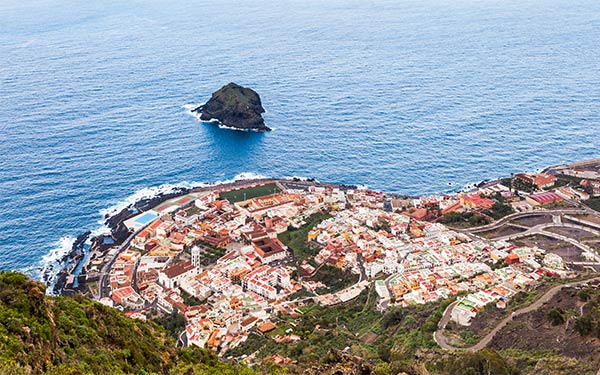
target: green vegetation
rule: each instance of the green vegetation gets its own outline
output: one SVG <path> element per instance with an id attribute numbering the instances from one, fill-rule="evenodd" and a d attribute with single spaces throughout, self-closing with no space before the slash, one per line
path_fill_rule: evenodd
<path id="1" fill-rule="evenodd" d="M 576 294 L 579 300 L 583 302 L 586 302 L 590 300 L 593 294 L 591 289 L 580 289 Z"/>
<path id="2" fill-rule="evenodd" d="M 583 311 L 585 313 L 575 320 L 574 327 L 579 334 L 583 336 L 595 336 L 596 338 L 600 338 L 600 291 L 596 289 L 587 288 L 579 291 L 577 295 L 579 299 L 587 301 Z"/>
<path id="3" fill-rule="evenodd" d="M 552 309 L 546 314 L 546 318 L 550 321 L 552 325 L 558 325 L 563 324 L 566 320 L 564 309 L 556 307 Z"/>
<path id="4" fill-rule="evenodd" d="M 436 363 L 436 367 L 442 370 L 441 374 L 467 374 L 472 375 L 480 374 L 509 375 L 514 373 L 507 361 L 501 355 L 494 351 L 486 350 L 473 353 L 463 353 L 443 360 Z"/>
<path id="5" fill-rule="evenodd" d="M 580 335 L 585 336 L 593 334 L 597 325 L 596 323 L 590 314 L 585 314 L 587 315 L 582 316 L 575 321 L 574 328 Z"/>
<path id="6" fill-rule="evenodd" d="M 196 306 L 202 304 L 206 302 L 206 300 L 203 301 L 196 297 L 182 290 L 181 296 L 183 299 L 184 304 L 188 306 Z"/>
<path id="7" fill-rule="evenodd" d="M 292 294 L 288 297 L 289 300 L 293 300 L 300 299 L 306 297 L 310 297 L 315 295 L 309 292 L 304 289 L 302 289 Z"/>
<path id="8" fill-rule="evenodd" d="M 169 374 L 176 375 L 192 375 L 196 374 L 201 375 L 251 375 L 256 373 L 254 371 L 243 365 L 234 365 L 220 361 L 215 355 L 206 350 L 197 348 L 184 348 L 180 353 L 180 359 L 170 372 Z"/>
<path id="9" fill-rule="evenodd" d="M 303 309 L 304 313 L 294 323 L 293 333 L 300 336 L 302 340 L 296 343 L 277 343 L 272 340 L 262 337 L 257 340 L 252 340 L 252 336 L 239 347 L 228 352 L 227 355 L 237 356 L 258 351 L 258 357 L 262 358 L 275 353 L 296 358 L 304 364 L 318 362 L 328 354 L 331 349 L 343 350 L 347 346 L 354 346 L 357 350 L 356 354 L 363 354 L 369 357 L 373 357 L 375 349 L 364 347 L 359 338 L 370 330 L 379 328 L 382 317 L 374 308 L 376 298 L 373 290 L 370 297 L 365 290 L 357 299 L 346 305 L 331 307 L 324 307 L 316 304 L 310 305 Z"/>
<path id="10" fill-rule="evenodd" d="M 266 336 L 251 333 L 247 342 L 225 354 L 237 357 L 256 352 L 259 359 L 275 353 L 297 359 L 299 364 L 290 366 L 289 374 L 303 374 L 307 368 L 318 368 L 313 374 L 340 373 L 327 370 L 339 366 L 346 368 L 359 364 L 360 372 L 343 372 L 349 374 L 429 374 L 433 375 L 538 374 L 558 374 L 591 373 L 587 369 L 597 370 L 596 362 L 562 356 L 553 351 L 527 351 L 514 349 L 488 350 L 477 352 L 449 352 L 439 349 L 432 338 L 441 315 L 452 299 L 430 304 L 404 307 L 391 307 L 383 314 L 376 310 L 376 292 L 371 289 L 364 292 L 355 300 L 343 305 L 327 307 L 312 304 L 302 308 L 303 314 L 297 318 L 281 315 L 278 329 Z M 245 366 L 221 362 L 213 353 L 197 348 L 175 349 L 175 342 L 160 325 L 150 322 L 130 319 L 120 312 L 80 296 L 51 298 L 45 296 L 45 287 L 21 274 L 13 272 L 0 272 L 0 374 L 153 374 L 188 375 L 201 374 L 248 375 L 256 373 L 278 374 L 287 370 L 268 364 L 253 371 Z M 600 292 L 593 288 L 584 288 L 576 294 L 579 299 L 587 302 L 583 309 L 584 315 L 575 321 L 574 328 L 582 335 L 600 336 Z M 268 336 L 283 335 L 290 328 L 303 339 L 293 343 L 277 343 Z M 160 324 L 172 327 L 171 333 L 179 331 L 181 318 L 175 314 Z M 562 316 L 571 316 L 570 310 L 553 309 L 547 316 L 552 321 Z M 460 334 L 466 343 L 475 336 L 466 331 Z M 525 302 L 530 296 L 521 296 L 514 299 Z"/>
<path id="11" fill-rule="evenodd" d="M 476 336 L 472 331 L 467 329 L 461 332 L 461 337 L 463 341 L 463 343 L 467 346 L 471 346 L 477 343 L 477 341 L 478 341 Z"/>
<path id="12" fill-rule="evenodd" d="M 491 217 L 496 220 L 500 219 L 510 214 L 514 213 L 514 211 L 511 206 L 503 203 L 497 202 L 493 204 L 493 206 L 489 209 L 484 211 L 485 214 Z"/>
<path id="13" fill-rule="evenodd" d="M 330 265 L 324 264 L 310 280 L 320 282 L 328 286 L 322 290 L 317 290 L 317 293 L 321 294 L 331 292 L 335 292 L 343 289 L 357 282 L 358 280 L 358 275 L 352 273 Z"/>
<path id="14" fill-rule="evenodd" d="M 175 309 L 174 309 L 173 313 L 166 315 L 162 315 L 153 320 L 156 323 L 164 328 L 170 337 L 177 339 L 179 335 L 185 328 L 185 317 Z"/>
<path id="15" fill-rule="evenodd" d="M 246 200 L 269 195 L 281 192 L 281 190 L 276 184 L 272 183 L 270 184 L 260 185 L 242 189 L 234 190 L 229 191 L 220 193 L 220 199 L 226 199 L 232 203 L 234 203 Z"/>
<path id="16" fill-rule="evenodd" d="M 500 184 L 504 185 L 505 186 L 510 188 L 512 185 L 512 178 L 510 177 L 506 177 L 508 178 L 503 178 L 499 180 Z"/>
<path id="17" fill-rule="evenodd" d="M 433 340 L 433 334 L 444 310 L 452 300 L 424 305 L 404 307 L 392 307 L 384 315 L 375 309 L 376 292 L 372 289 L 362 293 L 354 300 L 346 304 L 333 307 L 325 307 L 317 305 L 310 305 L 302 308 L 303 314 L 292 324 L 294 333 L 303 339 L 296 343 L 280 343 L 257 336 L 257 340 L 248 340 L 239 348 L 231 350 L 226 354 L 235 356 L 256 352 L 259 358 L 276 353 L 297 359 L 299 369 L 332 357 L 331 350 L 342 350 L 347 348 L 348 354 L 358 356 L 368 361 L 381 371 L 394 374 L 404 371 L 413 374 L 412 368 L 415 364 L 416 354 L 423 350 L 435 350 L 437 346 Z M 367 343 L 366 337 L 370 338 Z"/>
<path id="18" fill-rule="evenodd" d="M 220 258 L 226 254 L 226 249 L 213 247 L 206 243 L 199 243 L 198 245 L 202 251 L 199 256 L 199 261 L 201 265 L 207 266 L 216 262 Z"/>
<path id="19" fill-rule="evenodd" d="M 596 197 L 583 201 L 582 201 L 585 205 L 596 211 L 600 212 L 600 197 Z"/>
<path id="20" fill-rule="evenodd" d="M 197 214 L 201 211 L 200 208 L 199 208 L 194 205 L 185 211 L 186 215 L 187 216 L 191 216 Z"/>
<path id="21" fill-rule="evenodd" d="M 512 182 L 512 186 L 515 190 L 516 191 L 523 191 L 529 193 L 530 193 L 536 190 L 536 186 L 534 185 L 530 182 L 515 178 Z"/>
<path id="22" fill-rule="evenodd" d="M 185 374 L 249 374 L 254 373 L 245 367 L 219 362 L 213 354 L 197 348 L 178 351 L 175 347 L 175 341 L 166 335 L 162 328 L 151 322 L 130 319 L 121 312 L 80 296 L 51 298 L 45 296 L 45 287 L 17 272 L 0 272 L 0 374 Z"/>
<path id="23" fill-rule="evenodd" d="M 308 218 L 305 225 L 298 229 L 291 229 L 278 235 L 279 240 L 291 249 L 297 263 L 298 263 L 307 258 L 315 256 L 321 248 L 317 244 L 308 242 L 308 233 L 321 222 L 333 216 L 327 212 L 317 212 Z"/>
<path id="24" fill-rule="evenodd" d="M 473 227 L 485 225 L 491 221 L 489 219 L 477 212 L 467 211 L 469 212 L 458 213 L 460 212 L 450 212 L 444 215 L 439 221 L 440 222 L 454 227 L 463 228 Z"/>
<path id="25" fill-rule="evenodd" d="M 578 177 L 571 176 L 563 174 L 558 174 L 554 177 L 557 177 L 557 180 L 554 186 L 555 187 L 559 187 L 568 185 L 572 187 L 575 187 L 579 186 L 582 179 Z"/>

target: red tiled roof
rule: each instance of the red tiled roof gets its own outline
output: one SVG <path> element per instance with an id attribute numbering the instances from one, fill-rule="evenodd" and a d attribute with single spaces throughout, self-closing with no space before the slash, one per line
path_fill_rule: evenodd
<path id="1" fill-rule="evenodd" d="M 541 193 L 530 194 L 528 197 L 534 200 L 542 205 L 554 202 L 562 201 L 564 199 L 557 194 L 553 192 L 543 192 Z"/>
<path id="2" fill-rule="evenodd" d="M 241 324 L 243 327 L 251 325 L 253 323 L 258 320 L 256 317 L 252 317 L 252 316 L 248 318 L 241 322 Z"/>
<path id="3" fill-rule="evenodd" d="M 543 173 L 540 173 L 535 177 L 534 182 L 538 187 L 541 187 L 550 184 L 554 183 L 557 179 L 556 177 Z"/>
<path id="4" fill-rule="evenodd" d="M 184 261 L 171 266 L 162 271 L 168 278 L 172 278 L 178 276 L 195 268 L 193 264 L 189 261 Z"/>

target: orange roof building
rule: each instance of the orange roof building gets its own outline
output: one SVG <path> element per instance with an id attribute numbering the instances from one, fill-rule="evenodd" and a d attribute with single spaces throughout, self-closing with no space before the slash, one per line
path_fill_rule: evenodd
<path id="1" fill-rule="evenodd" d="M 268 321 L 266 322 L 261 324 L 257 327 L 260 332 L 264 334 L 265 333 L 269 332 L 277 328 L 277 326 L 273 323 Z"/>
<path id="2" fill-rule="evenodd" d="M 462 206 L 468 209 L 488 209 L 492 207 L 495 202 L 488 198 L 481 197 L 479 194 L 475 193 L 476 194 L 466 195 L 460 196 L 460 202 Z"/>

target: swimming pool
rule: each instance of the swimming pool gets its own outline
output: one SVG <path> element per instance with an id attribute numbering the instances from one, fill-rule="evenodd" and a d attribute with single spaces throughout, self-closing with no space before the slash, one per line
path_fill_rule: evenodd
<path id="1" fill-rule="evenodd" d="M 146 212 L 140 216 L 135 220 L 136 224 L 142 225 L 142 226 L 146 225 L 152 221 L 158 216 L 150 212 Z"/>

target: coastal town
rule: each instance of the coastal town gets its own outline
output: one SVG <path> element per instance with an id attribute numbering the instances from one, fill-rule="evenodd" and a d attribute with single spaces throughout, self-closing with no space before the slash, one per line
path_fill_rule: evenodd
<path id="1" fill-rule="evenodd" d="M 185 329 L 179 335 L 178 345 L 196 345 L 223 354 L 248 340 L 252 333 L 266 336 L 278 342 L 295 342 L 303 339 L 288 322 L 301 315 L 304 307 L 311 304 L 334 306 L 353 300 L 366 290 L 375 290 L 378 310 L 424 304 L 454 297 L 458 299 L 448 315 L 456 324 L 467 326 L 486 308 L 506 309 L 514 295 L 550 279 L 572 278 L 582 270 L 597 271 L 600 264 L 600 218 L 590 204 L 600 197 L 600 184 L 597 164 L 576 165 L 533 174 L 516 174 L 510 178 L 482 183 L 469 192 L 418 197 L 402 197 L 365 189 L 296 180 L 258 180 L 194 191 L 163 201 L 149 210 L 137 213 L 123 222 L 130 234 L 124 242 L 108 244 L 88 254 L 79 280 L 93 297 L 106 305 L 124 310 L 134 318 L 147 319 L 152 315 L 181 315 L 185 320 Z"/>

